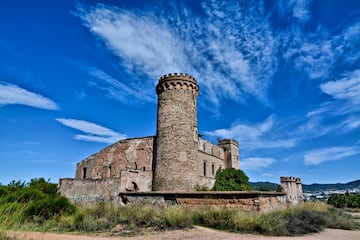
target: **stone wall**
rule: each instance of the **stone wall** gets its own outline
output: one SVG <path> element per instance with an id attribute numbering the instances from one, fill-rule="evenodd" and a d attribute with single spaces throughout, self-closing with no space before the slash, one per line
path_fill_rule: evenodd
<path id="1" fill-rule="evenodd" d="M 121 173 L 125 169 L 131 169 L 145 171 L 152 171 L 153 153 L 154 137 L 148 137 L 128 139 L 119 141 L 90 156 L 77 164 L 75 179 L 94 179 L 115 178 L 119 178 Z"/>
<path id="2" fill-rule="evenodd" d="M 201 187 L 206 187 L 210 190 L 212 188 L 215 182 L 215 179 L 216 171 L 220 169 L 223 169 L 224 167 L 223 159 L 221 159 L 213 155 L 204 152 L 199 150 L 198 153 L 198 168 L 197 172 L 198 176 L 197 185 Z"/>
<path id="3" fill-rule="evenodd" d="M 69 199 L 73 203 L 78 205 L 100 202 L 112 202 L 121 191 L 121 178 L 113 178 L 94 180 L 72 179 L 66 178 L 64 179 L 60 179 L 59 184 L 59 190 L 61 194 Z"/>
<path id="4" fill-rule="evenodd" d="M 220 207 L 234 207 L 245 210 L 253 210 L 263 212 L 267 212 L 273 210 L 287 208 L 286 196 L 285 193 L 263 192 L 257 192 L 253 191 L 251 192 L 197 192 L 189 193 L 171 192 L 173 193 L 165 192 L 133 193 L 121 193 L 120 195 L 125 205 L 141 205 L 148 204 L 160 206 L 177 205 L 187 207 L 219 206 Z"/>
<path id="5" fill-rule="evenodd" d="M 65 178 L 59 180 L 59 192 L 64 196 L 68 198 L 72 203 L 79 204 L 87 204 L 99 202 L 114 202 L 119 201 L 117 197 L 120 192 L 135 191 L 148 192 L 152 190 L 152 171 L 133 170 L 129 169 L 125 169 L 121 171 L 120 177 L 116 178 L 92 179 L 77 179 Z"/>
<path id="6" fill-rule="evenodd" d="M 207 140 L 205 140 L 199 137 L 198 142 L 198 149 L 199 151 L 223 160 L 224 158 L 224 149 L 218 146 L 213 144 Z"/>

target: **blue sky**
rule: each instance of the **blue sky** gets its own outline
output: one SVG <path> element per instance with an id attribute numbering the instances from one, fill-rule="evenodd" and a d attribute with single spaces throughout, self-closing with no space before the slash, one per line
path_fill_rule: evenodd
<path id="1" fill-rule="evenodd" d="M 76 163 L 119 139 L 155 135 L 157 100 L 155 86 L 160 76 L 167 73 L 180 72 L 192 74 L 200 86 L 198 105 L 199 133 L 212 142 L 219 138 L 233 138 L 239 141 L 242 168 L 252 181 L 264 181 L 279 182 L 279 176 L 300 176 L 304 183 L 323 183 L 346 182 L 360 178 L 360 1 L 297 0 L 259 1 L 133 1 L 28 1 L 10 0 L 0 2 L 0 182 L 6 184 L 12 180 L 28 180 L 35 177 L 43 177 L 55 182 L 64 177 L 74 177 Z"/>

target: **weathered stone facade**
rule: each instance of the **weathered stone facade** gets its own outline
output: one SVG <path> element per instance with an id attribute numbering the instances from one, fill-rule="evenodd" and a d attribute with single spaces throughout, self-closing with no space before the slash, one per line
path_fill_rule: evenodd
<path id="1" fill-rule="evenodd" d="M 180 74 L 180 75 L 175 74 L 173 75 L 166 75 L 161 77 L 157 86 L 156 90 L 158 97 L 156 148 L 154 179 L 155 190 L 166 191 L 193 191 L 197 182 L 198 174 L 197 168 L 198 166 L 198 153 L 197 110 L 196 106 L 199 87 L 192 76 Z"/>

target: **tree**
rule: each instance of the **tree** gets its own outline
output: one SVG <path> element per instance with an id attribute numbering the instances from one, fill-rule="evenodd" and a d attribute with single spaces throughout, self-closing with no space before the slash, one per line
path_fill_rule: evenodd
<path id="1" fill-rule="evenodd" d="M 228 168 L 226 169 L 219 169 L 216 173 L 215 180 L 215 184 L 213 188 L 214 191 L 243 191 L 252 190 L 252 189 L 248 181 L 249 179 L 245 173 L 241 170 L 232 168 Z"/>

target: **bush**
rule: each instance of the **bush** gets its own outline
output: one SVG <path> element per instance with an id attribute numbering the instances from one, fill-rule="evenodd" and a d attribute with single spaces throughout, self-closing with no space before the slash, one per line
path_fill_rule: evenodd
<path id="1" fill-rule="evenodd" d="M 0 187 L 1 191 L 0 200 L 0 211 L 7 211 L 8 216 L 11 217 L 16 214 L 21 217 L 21 220 L 25 220 L 32 221 L 36 218 L 36 221 L 43 222 L 55 216 L 63 214 L 71 214 L 75 212 L 75 206 L 71 204 L 69 200 L 57 193 L 57 184 L 50 183 L 42 178 L 35 178 L 28 183 L 17 181 L 10 182 L 9 185 Z"/>
<path id="2" fill-rule="evenodd" d="M 40 220 L 41 221 L 47 220 L 55 216 L 63 214 L 71 214 L 75 212 L 75 206 L 71 204 L 69 200 L 66 198 L 62 196 L 58 196 L 54 197 L 47 196 L 40 199 L 30 202 L 29 206 L 24 210 L 24 217 L 29 220 L 31 220 L 35 218 Z"/>
<path id="3" fill-rule="evenodd" d="M 252 189 L 249 183 L 249 179 L 245 173 L 241 170 L 232 168 L 229 168 L 225 169 L 219 169 L 216 173 L 215 180 L 215 184 L 213 188 L 213 190 L 218 191 L 243 191 L 250 190 Z"/>

